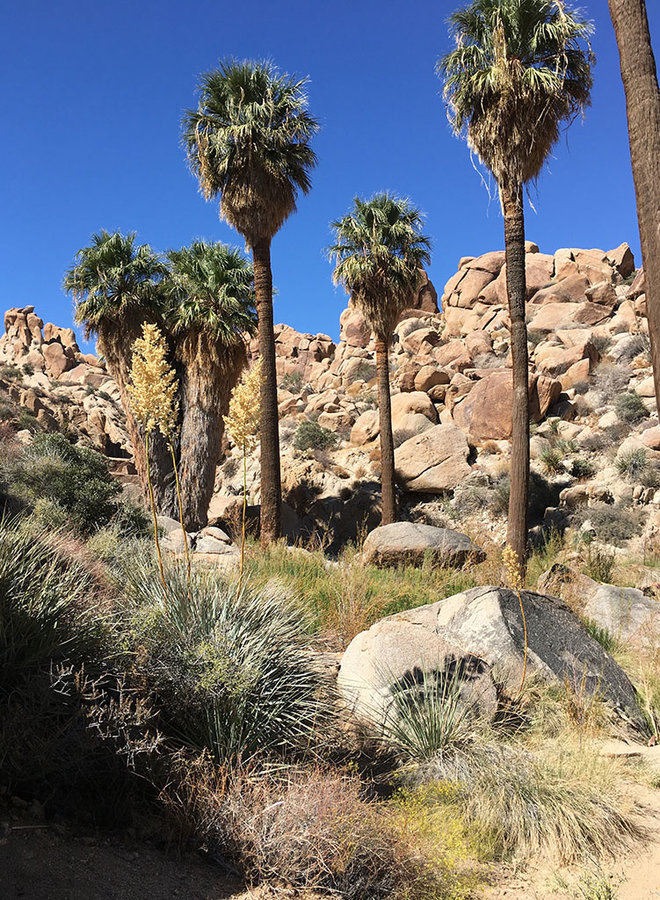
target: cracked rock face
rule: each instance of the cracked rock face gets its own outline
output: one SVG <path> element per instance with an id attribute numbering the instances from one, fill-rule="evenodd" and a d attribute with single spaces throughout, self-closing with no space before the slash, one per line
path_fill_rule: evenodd
<path id="1" fill-rule="evenodd" d="M 454 489 L 470 473 L 471 468 L 467 461 L 469 456 L 469 446 L 464 432 L 456 426 L 449 424 L 441 424 L 430 428 L 404 442 L 395 452 L 395 466 L 397 478 L 406 490 L 425 493 L 439 493 Z"/>

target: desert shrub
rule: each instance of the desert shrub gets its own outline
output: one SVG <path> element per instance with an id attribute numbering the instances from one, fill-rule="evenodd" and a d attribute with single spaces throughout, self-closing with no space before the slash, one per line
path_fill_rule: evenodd
<path id="1" fill-rule="evenodd" d="M 299 450 L 306 450 L 310 449 L 321 450 L 332 448 L 337 445 L 338 441 L 337 435 L 333 432 L 323 427 L 316 422 L 309 420 L 302 421 L 296 431 L 293 443 L 295 448 Z"/>
<path id="2" fill-rule="evenodd" d="M 588 417 L 593 411 L 593 406 L 585 396 L 578 395 L 575 399 L 574 404 L 574 410 L 577 417 L 582 418 Z"/>
<path id="3" fill-rule="evenodd" d="M 124 562 L 125 593 L 131 618 L 130 639 L 143 655 L 141 670 L 157 697 L 164 729 L 195 749 L 207 749 L 217 761 L 247 760 L 257 753 L 287 754 L 301 751 L 317 742 L 317 726 L 321 717 L 328 737 L 332 718 L 327 700 L 330 691 L 306 642 L 304 622 L 301 612 L 275 584 L 259 589 L 227 580 L 215 570 L 195 568 L 189 585 L 184 567 L 175 564 L 167 572 L 165 588 L 159 581 L 152 558 L 140 555 Z"/>
<path id="4" fill-rule="evenodd" d="M 38 435 L 20 455 L 4 466 L 3 476 L 11 492 L 31 507 L 41 502 L 41 518 L 47 521 L 49 513 L 55 523 L 61 518 L 61 510 L 65 512 L 70 525 L 84 534 L 92 532 L 97 527 L 108 523 L 117 510 L 117 498 L 121 491 L 121 485 L 110 475 L 105 458 L 90 449 L 73 446 L 60 434 Z"/>
<path id="5" fill-rule="evenodd" d="M 591 388 L 591 383 L 588 379 L 584 379 L 577 382 L 572 386 L 574 390 L 576 395 L 583 395 L 587 393 Z"/>
<path id="6" fill-rule="evenodd" d="M 246 770 L 228 777 L 201 759 L 193 769 L 187 762 L 176 790 L 166 791 L 170 809 L 185 828 L 193 821 L 198 841 L 215 855 L 230 859 L 250 886 L 266 881 L 276 885 L 325 892 L 351 900 L 421 900 L 432 897 L 463 898 L 468 894 L 455 891 L 451 873 L 433 872 L 424 863 L 399 817 L 389 816 L 386 805 L 366 802 L 358 778 L 344 773 L 313 768 L 255 773 Z"/>
<path id="7" fill-rule="evenodd" d="M 360 380 L 366 382 L 368 382 L 376 376 L 376 368 L 375 364 L 366 360 L 362 360 L 356 367 L 354 373 L 354 380 Z"/>
<path id="8" fill-rule="evenodd" d="M 637 480 L 648 467 L 648 462 L 646 450 L 639 448 L 623 453 L 616 458 L 616 468 L 620 474 L 632 480 Z"/>
<path id="9" fill-rule="evenodd" d="M 632 805 L 619 794 L 616 787 L 617 767 L 592 752 L 551 748 L 533 753 L 512 744 L 487 740 L 473 744 L 469 751 L 439 757 L 426 769 L 425 776 L 441 780 L 447 803 L 458 806 L 465 821 L 498 856 L 530 856 L 544 850 L 566 862 L 578 860 L 589 854 L 597 857 L 611 855 L 642 835 L 633 815 Z"/>
<path id="10" fill-rule="evenodd" d="M 559 506 L 559 494 L 563 486 L 559 483 L 552 483 L 540 473 L 531 469 L 529 488 L 529 507 L 530 517 L 537 518 L 542 518 L 547 508 Z M 500 477 L 495 483 L 493 494 L 493 510 L 502 514 L 506 513 L 508 509 L 510 488 L 510 479 L 508 473 Z"/>
<path id="11" fill-rule="evenodd" d="M 617 394 L 626 389 L 632 376 L 632 372 L 628 366 L 624 364 L 615 364 L 603 362 L 597 366 L 595 373 L 595 387 L 609 398 Z"/>
<path id="12" fill-rule="evenodd" d="M 621 421 L 630 424 L 636 424 L 644 419 L 648 417 L 649 413 L 643 400 L 635 391 L 628 391 L 619 395 L 615 402 L 615 408 L 617 415 Z"/>
<path id="13" fill-rule="evenodd" d="M 612 340 L 611 336 L 603 334 L 604 335 L 592 335 L 590 341 L 599 354 L 603 354 L 612 346 Z"/>
<path id="14" fill-rule="evenodd" d="M 589 520 L 598 540 L 615 545 L 628 540 L 641 532 L 643 515 L 639 510 L 616 504 L 598 503 L 589 508 L 585 507 L 576 510 L 573 516 L 572 523 L 575 528 Z"/>
<path id="15" fill-rule="evenodd" d="M 26 362 L 22 365 L 21 370 L 24 375 L 30 376 L 34 374 L 34 368 L 32 364 Z"/>
<path id="16" fill-rule="evenodd" d="M 597 453 L 600 452 L 608 447 L 610 442 L 604 433 L 598 434 L 594 433 L 581 440 L 581 448 L 585 451 L 593 453 Z"/>
<path id="17" fill-rule="evenodd" d="M 300 392 L 303 386 L 303 376 L 301 370 L 295 370 L 284 374 L 280 380 L 279 384 L 282 389 L 295 393 Z"/>
<path id="18" fill-rule="evenodd" d="M 21 374 L 20 370 L 17 366 L 9 364 L 2 364 L 0 367 L 0 377 L 7 378 L 18 378 Z"/>
<path id="19" fill-rule="evenodd" d="M 37 418 L 32 413 L 25 409 L 20 409 L 16 417 L 16 421 L 18 430 L 27 430 L 36 433 L 39 431 L 39 424 Z"/>
<path id="20" fill-rule="evenodd" d="M 112 397 L 105 391 L 101 390 L 100 389 L 97 393 L 97 397 L 106 401 L 107 402 L 112 403 L 114 402 Z"/>
<path id="21" fill-rule="evenodd" d="M 484 485 L 466 484 L 459 484 L 454 492 L 453 499 L 453 504 L 455 512 L 460 516 L 472 514 L 481 510 L 489 508 L 493 502 L 492 488 Z"/>
<path id="22" fill-rule="evenodd" d="M 573 477 L 581 480 L 588 479 L 594 476 L 595 472 L 595 467 L 589 460 L 582 458 L 577 458 L 572 461 L 571 466 L 570 473 Z"/>
<path id="23" fill-rule="evenodd" d="M 540 460 L 545 471 L 550 474 L 557 474 L 564 473 L 565 469 L 563 463 L 564 456 L 560 449 L 555 447 L 551 447 L 546 449 L 540 454 Z"/>
<path id="24" fill-rule="evenodd" d="M 5 422 L 9 421 L 13 419 L 16 411 L 14 407 L 7 403 L 2 402 L 4 403 L 0 403 L 0 421 Z"/>
<path id="25" fill-rule="evenodd" d="M 660 487 L 660 469 L 657 464 L 649 464 L 641 473 L 639 477 L 639 483 L 645 487 L 656 489 Z"/>
<path id="26" fill-rule="evenodd" d="M 617 360 L 620 362 L 630 362 L 640 355 L 646 357 L 650 363 L 651 356 L 650 339 L 648 335 L 639 333 L 639 334 L 632 335 L 621 341 L 617 348 Z"/>

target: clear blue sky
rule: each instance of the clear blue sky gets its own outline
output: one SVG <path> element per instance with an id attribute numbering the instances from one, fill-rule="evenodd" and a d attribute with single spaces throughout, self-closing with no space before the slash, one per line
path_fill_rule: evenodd
<path id="1" fill-rule="evenodd" d="M 33 303 L 42 317 L 62 325 L 71 323 L 72 301 L 60 290 L 63 273 L 94 230 L 137 230 L 139 239 L 163 251 L 201 237 L 241 245 L 240 238 L 218 219 L 217 203 L 205 203 L 187 169 L 178 138 L 182 110 L 195 104 L 197 77 L 224 56 L 270 58 L 284 70 L 310 76 L 310 108 L 323 127 L 314 144 L 320 161 L 313 177 L 313 190 L 274 240 L 272 255 L 277 295 L 275 317 L 301 330 L 338 335 L 338 316 L 347 298 L 331 285 L 331 270 L 322 250 L 330 240 L 328 222 L 346 212 L 353 198 L 387 188 L 411 197 L 425 212 L 434 250 L 430 273 L 439 293 L 461 257 L 503 247 L 503 227 L 496 196 L 490 201 L 463 143 L 451 136 L 434 69 L 435 59 L 449 48 L 446 18 L 461 1 L 337 0 L 331 4 L 297 0 L 243 3 L 203 0 L 115 0 L 106 4 L 69 0 L 3 0 L 1 57 L 4 138 L 0 146 L 3 197 L 1 227 L 3 308 Z M 614 37 L 605 0 L 585 0 L 581 4 L 595 23 L 594 49 L 598 58 L 592 104 L 584 123 L 575 122 L 556 149 L 533 197 L 536 212 L 528 212 L 527 233 L 547 253 L 561 246 L 612 248 L 627 239 L 640 262 L 639 246 L 623 97 Z M 649 11 L 655 49 L 660 60 L 660 9 L 650 0 Z"/>

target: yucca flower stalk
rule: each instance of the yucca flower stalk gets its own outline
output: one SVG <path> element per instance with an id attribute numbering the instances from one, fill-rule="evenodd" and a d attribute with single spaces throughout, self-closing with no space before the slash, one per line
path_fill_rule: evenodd
<path id="1" fill-rule="evenodd" d="M 243 498 L 242 515 L 241 558 L 239 580 L 243 575 L 246 533 L 247 489 L 247 453 L 256 448 L 259 438 L 259 427 L 261 411 L 261 394 L 262 366 L 260 358 L 252 368 L 245 373 L 232 393 L 228 414 L 225 418 L 225 424 L 232 440 L 242 452 L 243 466 Z"/>
<path id="2" fill-rule="evenodd" d="M 184 524 L 183 511 L 176 459 L 173 442 L 176 430 L 178 406 L 177 398 L 178 382 L 174 371 L 168 363 L 166 340 L 157 325 L 144 323 L 141 337 L 134 342 L 131 370 L 131 383 L 128 388 L 134 416 L 144 427 L 148 486 L 154 526 L 154 538 L 157 552 L 161 582 L 166 587 L 162 557 L 158 533 L 157 514 L 151 477 L 149 457 L 149 440 L 151 432 L 158 428 L 169 446 L 173 465 L 181 526 L 189 581 L 191 567 L 187 536 Z"/>

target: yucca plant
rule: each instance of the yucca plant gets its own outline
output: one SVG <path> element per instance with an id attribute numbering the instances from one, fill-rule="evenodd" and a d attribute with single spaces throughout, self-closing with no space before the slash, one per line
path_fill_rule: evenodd
<path id="1" fill-rule="evenodd" d="M 300 752 L 319 743 L 317 728 L 322 724 L 326 736 L 331 719 L 327 685 L 305 638 L 304 621 L 298 608 L 274 586 L 256 590 L 248 584 L 228 580 L 215 570 L 194 568 L 190 588 L 181 565 L 173 565 L 167 572 L 165 593 L 160 588 L 152 560 L 144 558 L 130 561 L 124 574 L 134 644 L 143 648 L 141 667 L 160 703 L 162 723 L 170 735 L 195 748 L 208 750 L 217 761 L 245 763 L 254 756 L 271 754 L 284 755 Z"/>
<path id="2" fill-rule="evenodd" d="M 427 667 L 417 668 L 407 678 L 395 680 L 390 690 L 391 701 L 382 724 L 383 739 L 409 760 L 419 763 L 434 759 L 465 744 L 471 732 L 470 724 L 475 714 L 475 702 L 464 692 L 463 667 L 457 662 L 441 671 Z"/>
<path id="3" fill-rule="evenodd" d="M 61 663 L 79 664 L 98 654 L 104 632 L 105 615 L 100 605 L 91 601 L 96 585 L 88 571 L 67 552 L 64 539 L 31 527 L 28 521 L 1 521 L 0 526 L 0 691 L 9 691 L 23 678 L 42 668 Z"/>

